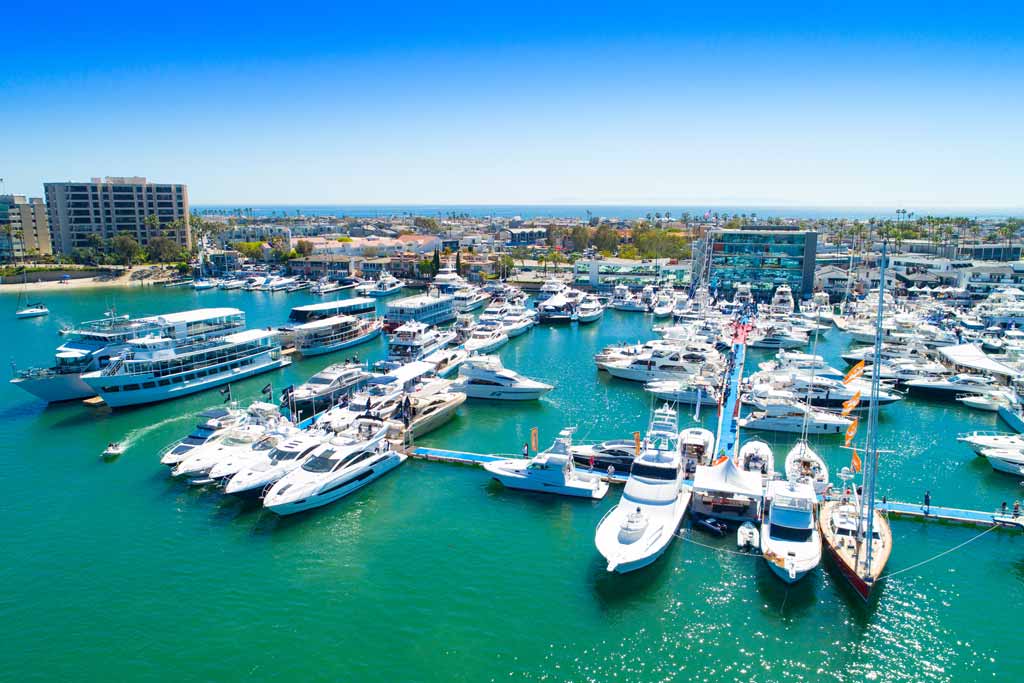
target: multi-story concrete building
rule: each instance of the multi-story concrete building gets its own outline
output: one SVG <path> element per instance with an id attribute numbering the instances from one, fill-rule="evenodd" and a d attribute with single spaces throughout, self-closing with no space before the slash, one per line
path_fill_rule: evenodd
<path id="1" fill-rule="evenodd" d="M 191 248 L 192 242 L 188 225 L 189 209 L 187 187 L 182 184 L 150 183 L 143 177 L 106 177 L 92 178 L 90 182 L 60 182 L 44 184 L 47 210 L 55 250 L 67 255 L 76 248 L 89 246 L 89 235 L 96 235 L 105 240 L 123 233 L 129 234 L 144 246 L 153 238 L 161 235 L 173 239 L 185 248 Z M 146 223 L 147 216 L 156 216 L 159 225 L 152 227 Z M 180 220 L 182 224 L 172 228 L 170 224 Z"/>
<path id="2" fill-rule="evenodd" d="M 751 225 L 738 229 L 710 229 L 705 237 L 695 244 L 694 257 L 695 279 L 705 261 L 707 244 L 711 244 L 712 256 L 708 287 L 719 294 L 731 297 L 738 283 L 750 283 L 755 299 L 767 302 L 779 285 L 788 284 L 796 298 L 809 298 L 813 292 L 815 263 L 817 244 L 817 232 L 779 226 L 759 226 Z"/>
<path id="3" fill-rule="evenodd" d="M 32 255 L 49 255 L 53 253 L 50 233 L 45 204 L 41 198 L 28 198 L 23 195 L 0 195 L 0 260 L 13 260 Z"/>

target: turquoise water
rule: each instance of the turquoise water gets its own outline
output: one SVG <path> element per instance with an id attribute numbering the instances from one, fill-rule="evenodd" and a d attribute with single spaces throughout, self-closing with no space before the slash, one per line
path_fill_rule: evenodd
<path id="1" fill-rule="evenodd" d="M 885 582 L 877 603 L 869 610 L 825 567 L 788 590 L 759 560 L 678 540 L 654 567 L 625 576 L 608 576 L 592 543 L 593 529 L 619 492 L 598 503 L 509 492 L 488 482 L 481 469 L 413 461 L 349 499 L 307 515 L 281 519 L 252 505 L 172 482 L 154 454 L 190 428 L 197 411 L 220 402 L 211 392 L 168 403 L 113 413 L 73 404 L 48 408 L 6 383 L 1 389 L 4 501 L 0 506 L 0 542 L 6 553 L 0 568 L 0 680 L 103 680 L 466 681 L 521 679 L 564 681 L 737 681 L 818 680 L 953 681 L 1002 680 L 1024 672 L 1024 655 L 1015 632 L 1017 612 L 1024 599 L 1024 538 L 1005 532 L 991 533 L 955 553 Z M 517 452 L 535 425 L 545 445 L 563 425 L 576 424 L 580 440 L 621 437 L 644 428 L 650 404 L 640 387 L 596 373 L 591 354 L 608 343 L 650 338 L 650 318 L 611 312 L 597 326 L 536 328 L 501 350 L 506 365 L 558 386 L 540 403 L 520 405 L 467 403 L 455 420 L 420 443 L 472 451 Z M 1014 478 L 998 474 L 953 439 L 960 430 L 998 427 L 995 416 L 913 398 L 882 412 L 882 445 L 895 451 L 885 459 L 880 492 L 894 499 L 917 500 L 930 488 L 933 503 L 989 509 L 1024 494 Z M 211 305 L 243 307 L 252 326 L 281 323 L 289 307 L 314 300 L 308 295 L 150 288 L 113 294 L 107 290 L 48 293 L 49 319 L 0 321 L 2 354 L 20 365 L 50 361 L 60 323 L 100 316 L 113 297 L 120 311 L 140 315 Z M 977 529 L 894 520 L 895 549 L 888 570 L 899 571 L 977 535 Z M 347 350 L 236 384 L 236 398 L 255 398 L 266 381 L 282 388 L 349 354 Z M 113 463 L 97 458 L 107 442 L 128 436 L 129 450 Z M 834 469 L 849 461 L 835 438 L 817 444 Z M 818 350 L 837 363 L 845 338 L 834 329 Z M 379 339 L 356 349 L 362 358 L 381 358 L 385 343 Z M 728 551 L 735 543 L 694 533 L 691 540 Z M 793 440 L 761 433 L 783 455 Z M 712 427 L 714 411 L 704 410 L 701 420 Z"/>

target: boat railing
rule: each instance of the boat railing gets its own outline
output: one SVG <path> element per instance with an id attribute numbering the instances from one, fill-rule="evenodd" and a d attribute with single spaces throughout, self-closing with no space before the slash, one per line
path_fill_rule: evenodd
<path id="1" fill-rule="evenodd" d="M 989 430 L 973 430 L 975 431 L 964 432 L 957 435 L 957 439 L 962 439 L 972 437 L 1008 436 L 1014 436 L 1017 434 L 1009 431 Z"/>

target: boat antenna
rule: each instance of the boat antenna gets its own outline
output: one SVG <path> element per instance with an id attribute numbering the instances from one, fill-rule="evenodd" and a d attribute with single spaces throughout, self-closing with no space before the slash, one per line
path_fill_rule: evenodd
<path id="1" fill-rule="evenodd" d="M 865 574 L 869 574 L 873 558 L 873 527 L 874 519 L 876 474 L 878 462 L 877 437 L 878 399 L 880 384 L 880 374 L 879 369 L 881 357 L 885 282 L 886 275 L 887 241 L 883 240 L 880 265 L 879 290 L 873 357 L 873 373 L 871 379 L 871 396 L 866 437 L 867 447 L 863 476 L 864 486 L 862 501 L 866 499 L 867 505 L 865 536 L 866 553 L 865 560 Z M 858 534 L 861 526 L 858 522 Z"/>
<path id="2" fill-rule="evenodd" d="M 816 363 L 815 359 L 817 355 L 816 351 L 819 337 L 819 330 L 815 329 L 811 353 L 811 364 L 810 383 L 808 388 L 806 404 L 807 409 L 804 413 L 804 416 L 801 433 L 801 442 L 802 446 L 801 453 L 806 452 L 807 444 L 809 421 L 812 408 L 814 381 L 816 373 Z M 814 316 L 817 322 L 818 316 Z"/>

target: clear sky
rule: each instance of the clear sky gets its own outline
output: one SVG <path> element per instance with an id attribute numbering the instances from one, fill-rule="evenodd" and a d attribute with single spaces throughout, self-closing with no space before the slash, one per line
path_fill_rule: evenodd
<path id="1" fill-rule="evenodd" d="M 386 203 L 723 204 L 1022 208 L 1024 196 L 1024 3 L 946 2 L 640 2 L 304 3 L 80 2 L 32 3 L 6 3 L 0 74 L 0 171 L 5 191 L 40 195 L 43 181 L 135 174 L 189 185 L 192 202 L 243 205 L 283 203 Z"/>

